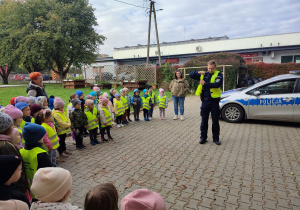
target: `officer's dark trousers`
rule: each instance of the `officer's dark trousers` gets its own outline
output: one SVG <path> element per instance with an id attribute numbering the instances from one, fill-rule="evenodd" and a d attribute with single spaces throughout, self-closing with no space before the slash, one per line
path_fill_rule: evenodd
<path id="1" fill-rule="evenodd" d="M 200 138 L 204 140 L 208 139 L 207 138 L 208 124 L 209 115 L 211 112 L 212 121 L 212 125 L 213 141 L 218 141 L 219 139 L 220 130 L 219 121 L 220 112 L 219 103 L 220 100 L 218 99 L 209 99 L 207 100 L 203 100 L 202 102 L 201 111 L 201 115 L 202 119 L 200 128 L 201 132 L 201 134 Z"/>

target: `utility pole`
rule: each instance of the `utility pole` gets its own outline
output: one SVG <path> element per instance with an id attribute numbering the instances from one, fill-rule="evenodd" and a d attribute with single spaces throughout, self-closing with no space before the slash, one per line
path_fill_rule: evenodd
<path id="1" fill-rule="evenodd" d="M 154 6 L 155 2 L 151 0 L 150 1 L 150 10 L 149 19 L 148 34 L 148 38 L 147 55 L 147 60 L 146 62 L 148 66 L 149 62 L 149 58 L 150 44 L 150 39 L 151 23 L 151 15 L 153 11 L 154 17 L 155 26 L 156 36 L 158 52 L 159 62 L 159 66 L 161 66 L 161 57 L 160 48 L 158 32 L 157 25 L 156 15 L 155 4 Z"/>

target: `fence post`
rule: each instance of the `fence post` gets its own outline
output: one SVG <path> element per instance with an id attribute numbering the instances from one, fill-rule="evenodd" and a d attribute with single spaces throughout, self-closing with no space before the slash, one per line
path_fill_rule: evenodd
<path id="1" fill-rule="evenodd" d="M 157 68 L 155 64 L 154 69 L 154 84 L 158 83 L 157 82 Z"/>

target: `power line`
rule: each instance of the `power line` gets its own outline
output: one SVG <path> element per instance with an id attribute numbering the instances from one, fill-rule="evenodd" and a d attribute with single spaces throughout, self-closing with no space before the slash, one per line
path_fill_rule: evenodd
<path id="1" fill-rule="evenodd" d="M 129 5 L 142 8 L 144 9 L 146 7 L 142 6 L 136 5 L 125 2 L 119 0 L 115 0 L 115 1 Z M 149 8 L 148 7 L 148 9 L 149 9 Z"/>

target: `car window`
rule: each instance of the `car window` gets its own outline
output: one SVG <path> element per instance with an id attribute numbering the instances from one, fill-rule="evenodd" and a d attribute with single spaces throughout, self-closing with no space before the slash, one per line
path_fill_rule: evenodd
<path id="1" fill-rule="evenodd" d="M 294 80 L 288 80 L 275 82 L 261 87 L 260 86 L 258 90 L 260 91 L 261 95 L 265 95 L 280 94 L 286 94 L 293 93 L 295 88 L 296 82 L 295 78 Z"/>

